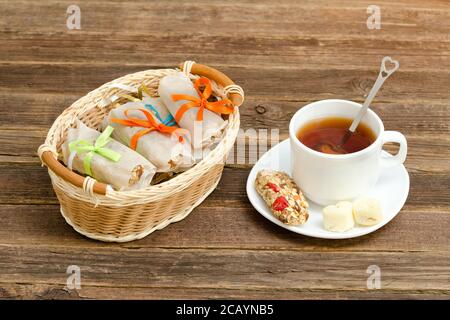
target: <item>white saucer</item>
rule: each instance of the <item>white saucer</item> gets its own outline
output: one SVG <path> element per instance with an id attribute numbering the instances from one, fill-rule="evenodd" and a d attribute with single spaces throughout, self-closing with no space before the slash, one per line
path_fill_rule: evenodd
<path id="1" fill-rule="evenodd" d="M 310 205 L 309 212 L 309 219 L 304 225 L 298 226 L 291 226 L 284 224 L 275 218 L 255 189 L 254 184 L 255 179 L 258 172 L 263 169 L 270 169 L 282 171 L 291 174 L 290 155 L 290 147 L 289 138 L 275 146 L 263 155 L 253 167 L 248 177 L 247 184 L 247 194 L 250 201 L 257 211 L 270 221 L 280 226 L 293 232 L 312 237 L 331 239 L 341 239 L 352 238 L 368 234 L 377 230 L 392 220 L 399 212 L 403 206 L 407 198 L 409 190 L 409 176 L 407 171 L 403 165 L 399 165 L 394 167 L 383 170 L 377 184 L 369 194 L 365 195 L 379 199 L 383 212 L 383 220 L 375 226 L 365 227 L 356 226 L 352 229 L 346 232 L 340 233 L 327 231 L 323 228 L 322 215 L 322 211 L 323 207 L 308 200 Z"/>

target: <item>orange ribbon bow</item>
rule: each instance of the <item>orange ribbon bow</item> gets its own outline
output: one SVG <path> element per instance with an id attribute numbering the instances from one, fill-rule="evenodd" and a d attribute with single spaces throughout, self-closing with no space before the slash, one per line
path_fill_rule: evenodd
<path id="1" fill-rule="evenodd" d="M 210 82 L 208 78 L 201 77 L 193 84 L 200 98 L 188 95 L 182 94 L 176 94 L 172 95 L 172 99 L 174 102 L 182 100 L 190 101 L 184 104 L 180 107 L 175 115 L 175 119 L 178 124 L 181 118 L 186 111 L 191 108 L 195 107 L 199 108 L 197 115 L 197 121 L 203 121 L 203 112 L 205 108 L 214 112 L 222 114 L 231 114 L 233 111 L 233 104 L 229 99 L 225 99 L 214 102 L 211 102 L 207 100 L 210 96 L 212 92 L 212 87 Z M 200 86 L 205 86 L 203 93 L 200 89 Z"/>
<path id="2" fill-rule="evenodd" d="M 142 112 L 146 116 L 147 120 L 136 118 L 121 119 L 115 118 L 111 118 L 110 121 L 116 123 L 128 126 L 133 126 L 142 127 L 147 129 L 142 130 L 133 135 L 130 142 L 130 148 L 136 150 L 138 140 L 143 136 L 155 130 L 163 133 L 174 134 L 178 137 L 180 143 L 184 141 L 184 140 L 182 135 L 188 132 L 187 131 L 178 127 L 171 126 L 167 126 L 161 123 L 158 124 L 154 119 L 152 115 L 149 111 L 145 109 L 140 108 L 138 109 L 130 109 L 124 110 L 124 114 L 127 118 L 129 110 L 137 110 Z"/>

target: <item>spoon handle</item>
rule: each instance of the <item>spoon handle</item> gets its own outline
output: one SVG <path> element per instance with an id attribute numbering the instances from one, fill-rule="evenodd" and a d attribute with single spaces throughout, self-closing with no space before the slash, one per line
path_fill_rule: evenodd
<path id="1" fill-rule="evenodd" d="M 385 80 L 399 68 L 399 62 L 395 60 L 388 56 L 385 56 L 382 60 L 380 71 L 377 79 L 374 85 L 370 91 L 362 107 L 356 116 L 351 125 L 349 129 L 352 133 L 355 131 L 361 120 L 364 116 L 366 114 L 367 110 L 373 99 L 383 84 Z M 388 70 L 386 67 L 386 62 L 389 61 L 394 64 L 394 67 Z"/>

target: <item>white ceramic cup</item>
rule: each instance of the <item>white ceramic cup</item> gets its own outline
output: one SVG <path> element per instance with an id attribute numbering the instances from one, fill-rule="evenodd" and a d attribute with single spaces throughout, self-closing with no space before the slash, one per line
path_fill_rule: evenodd
<path id="1" fill-rule="evenodd" d="M 343 117 L 353 119 L 361 108 L 361 104 L 346 100 L 330 99 L 315 102 L 307 105 L 297 111 L 290 121 L 289 130 L 291 150 L 291 157 L 292 177 L 308 199 L 321 205 L 328 205 L 344 200 L 349 200 L 365 194 L 375 185 L 382 169 L 402 164 L 406 160 L 407 150 L 407 141 L 402 133 L 395 131 L 384 131 L 384 126 L 380 118 L 370 108 L 362 119 L 362 123 L 368 125 L 376 135 L 376 140 L 368 147 L 355 153 L 338 155 L 327 154 L 316 151 L 302 144 L 297 137 L 298 130 L 312 120 L 329 117 Z M 389 142 L 399 143 L 400 147 L 398 153 L 393 156 L 382 156 L 382 146 Z"/>

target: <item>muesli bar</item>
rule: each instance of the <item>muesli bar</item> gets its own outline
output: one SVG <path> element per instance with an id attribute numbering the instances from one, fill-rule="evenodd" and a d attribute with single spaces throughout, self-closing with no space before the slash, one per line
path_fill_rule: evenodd
<path id="1" fill-rule="evenodd" d="M 297 186 L 293 180 L 286 173 L 272 170 L 262 170 L 257 175 L 255 182 L 255 186 L 257 191 L 262 197 L 273 214 L 282 222 L 289 225 L 299 225 L 303 224 L 307 221 L 309 216 L 308 211 L 308 204 L 300 189 Z"/>

